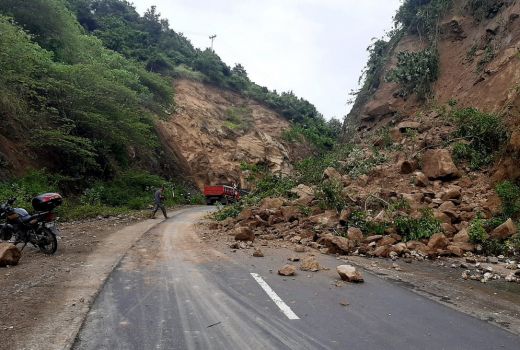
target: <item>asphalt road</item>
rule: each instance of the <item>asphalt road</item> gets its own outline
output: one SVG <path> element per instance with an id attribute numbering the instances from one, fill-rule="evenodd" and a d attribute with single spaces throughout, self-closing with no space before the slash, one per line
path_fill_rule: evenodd
<path id="1" fill-rule="evenodd" d="M 335 349 L 520 349 L 520 338 L 500 328 L 451 309 L 414 293 L 405 288 L 364 272 L 365 284 L 334 287 L 334 270 L 327 273 L 307 273 L 300 271 L 296 277 L 284 278 L 269 270 L 278 268 L 269 257 L 247 260 L 214 250 L 198 240 L 191 227 L 208 209 L 203 206 L 183 210 L 151 231 L 131 250 L 114 271 L 97 298 L 75 342 L 74 349 Z M 325 257 L 332 268 L 338 264 L 333 257 Z M 341 305 L 346 300 L 349 306 Z"/>

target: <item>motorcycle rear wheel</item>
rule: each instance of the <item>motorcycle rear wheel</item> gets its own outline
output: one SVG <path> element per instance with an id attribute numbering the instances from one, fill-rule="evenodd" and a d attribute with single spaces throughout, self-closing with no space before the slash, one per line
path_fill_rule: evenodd
<path id="1" fill-rule="evenodd" d="M 57 250 L 57 245 L 58 245 L 56 236 L 52 231 L 51 229 L 47 228 L 42 228 L 40 232 L 40 239 L 37 245 L 41 251 L 45 254 L 49 255 L 53 255 Z"/>

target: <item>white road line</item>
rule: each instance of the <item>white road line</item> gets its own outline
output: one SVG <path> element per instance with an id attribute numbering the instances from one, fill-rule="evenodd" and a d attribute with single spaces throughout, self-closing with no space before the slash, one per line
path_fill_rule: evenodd
<path id="1" fill-rule="evenodd" d="M 300 319 L 292 310 L 274 291 L 259 275 L 255 273 L 251 273 L 252 276 L 267 294 L 279 308 L 290 320 L 295 320 Z"/>

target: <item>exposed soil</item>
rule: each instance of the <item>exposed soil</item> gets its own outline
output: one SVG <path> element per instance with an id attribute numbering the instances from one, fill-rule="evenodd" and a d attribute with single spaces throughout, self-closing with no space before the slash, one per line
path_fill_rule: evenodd
<path id="1" fill-rule="evenodd" d="M 194 81 L 183 79 L 175 81 L 176 98 L 175 96 L 176 109 L 169 119 L 158 123 L 156 129 L 165 148 L 174 155 L 190 177 L 201 189 L 206 184 L 239 184 L 244 188 L 249 188 L 247 181 L 248 174 L 242 172 L 241 163 L 265 165 L 273 172 L 290 173 L 292 156 L 290 145 L 282 140 L 282 132 L 290 126 L 288 121 L 278 114 L 260 103 L 246 98 L 237 93 Z M 298 157 L 304 156 L 305 150 L 300 150 Z"/>
<path id="2" fill-rule="evenodd" d="M 99 288 L 112 269 L 122 256 L 142 234 L 162 220 L 143 220 L 133 216 L 122 216 L 118 217 L 60 224 L 61 237 L 57 253 L 52 256 L 46 256 L 34 248 L 26 246 L 18 266 L 0 269 L 0 304 L 2 317 L 0 321 L 0 349 L 60 349 L 71 342 Z"/>

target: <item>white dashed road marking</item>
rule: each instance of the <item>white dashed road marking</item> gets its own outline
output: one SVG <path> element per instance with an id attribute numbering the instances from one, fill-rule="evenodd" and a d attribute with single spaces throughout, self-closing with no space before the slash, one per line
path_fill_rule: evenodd
<path id="1" fill-rule="evenodd" d="M 255 273 L 251 273 L 252 276 L 267 294 L 279 308 L 290 320 L 295 320 L 300 319 L 292 310 L 274 291 L 259 275 Z"/>

